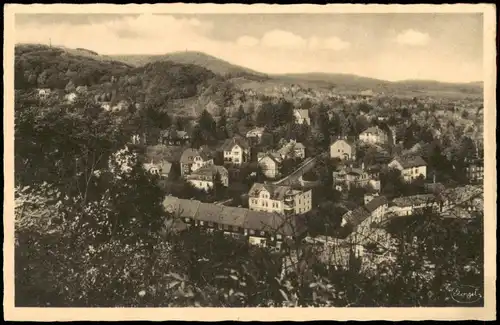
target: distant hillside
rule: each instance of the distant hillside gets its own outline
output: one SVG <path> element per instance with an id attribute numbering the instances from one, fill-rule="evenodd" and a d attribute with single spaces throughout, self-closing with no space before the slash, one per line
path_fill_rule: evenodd
<path id="1" fill-rule="evenodd" d="M 250 76 L 248 77 L 254 76 L 262 78 L 268 77 L 262 73 L 254 71 L 250 69 L 235 65 L 220 59 L 204 53 L 191 51 L 187 51 L 185 52 L 178 52 L 161 55 L 134 55 L 112 56 L 109 57 L 134 66 L 141 66 L 153 62 L 170 61 L 182 64 L 192 64 L 200 66 L 212 71 L 215 73 L 225 76 L 233 77 Z"/>
<path id="2" fill-rule="evenodd" d="M 15 47 L 15 85 L 16 89 L 44 87 L 56 89 L 64 89 L 71 80 L 75 86 L 83 85 L 88 86 L 106 82 L 110 80 L 112 76 L 120 75 L 126 71 L 130 70 L 132 67 L 122 62 L 107 60 L 102 60 L 100 56 L 92 54 L 87 50 L 78 50 L 35 44 L 20 44 Z"/>
<path id="3" fill-rule="evenodd" d="M 318 73 L 305 73 L 303 74 L 294 74 L 272 75 L 273 80 L 292 82 L 299 84 L 313 85 L 321 83 L 325 86 L 328 85 L 338 90 L 363 91 L 369 89 L 374 92 L 393 93 L 407 92 L 418 93 L 425 93 L 430 92 L 429 94 L 443 93 L 444 94 L 457 93 L 476 95 L 481 95 L 483 90 L 483 82 L 461 83 L 448 83 L 436 81 L 420 80 L 409 80 L 394 82 L 348 74 Z"/>
<path id="4" fill-rule="evenodd" d="M 160 61 L 152 62 L 136 67 L 95 54 L 95 52 L 83 49 L 70 49 L 33 44 L 23 44 L 15 46 L 15 88 L 21 90 L 27 90 L 35 88 L 47 88 L 65 90 L 82 85 L 89 87 L 90 96 L 95 97 L 104 95 L 112 101 L 125 100 L 137 103 L 145 103 L 157 109 L 182 114 L 196 114 L 205 108 L 215 111 L 223 107 L 230 108 L 235 96 L 239 95 L 238 89 L 225 77 L 198 65 L 177 63 L 170 61 Z"/>

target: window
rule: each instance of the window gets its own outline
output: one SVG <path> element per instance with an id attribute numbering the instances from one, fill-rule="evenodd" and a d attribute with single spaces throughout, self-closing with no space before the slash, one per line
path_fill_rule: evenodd
<path id="1" fill-rule="evenodd" d="M 263 232 L 262 230 L 260 233 L 261 236 L 264 236 L 265 234 L 264 230 Z"/>
<path id="2" fill-rule="evenodd" d="M 202 221 L 200 221 L 200 225 L 204 225 L 204 222 Z"/>
<path id="3" fill-rule="evenodd" d="M 279 234 L 276 235 L 277 240 L 283 239 L 281 238 L 283 237 Z"/>
<path id="4" fill-rule="evenodd" d="M 249 233 L 251 234 L 249 235 L 254 235 L 255 233 L 256 232 L 252 229 L 250 229 Z"/>
<path id="5" fill-rule="evenodd" d="M 185 222 L 190 222 L 190 218 L 185 218 Z"/>

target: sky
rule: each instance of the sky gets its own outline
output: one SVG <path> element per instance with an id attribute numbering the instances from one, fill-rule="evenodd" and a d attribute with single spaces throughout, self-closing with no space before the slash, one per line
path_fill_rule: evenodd
<path id="1" fill-rule="evenodd" d="M 269 74 L 319 72 L 328 73 L 345 73 L 393 81 L 413 79 L 453 82 L 483 81 L 483 18 L 481 13 L 411 13 L 357 13 L 328 14 L 163 14 L 159 15 L 95 14 L 17 14 L 15 18 L 16 43 L 38 43 L 60 45 L 72 48 L 85 48 L 105 55 L 120 54 L 162 54 L 181 51 L 200 51 L 238 65 Z"/>

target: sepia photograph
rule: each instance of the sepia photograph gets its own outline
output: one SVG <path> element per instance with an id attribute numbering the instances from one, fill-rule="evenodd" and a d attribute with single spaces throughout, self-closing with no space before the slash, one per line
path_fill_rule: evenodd
<path id="1" fill-rule="evenodd" d="M 122 307 L 113 319 L 152 319 L 233 320 L 392 319 L 495 319 L 496 250 L 496 118 L 495 7 L 487 5 L 303 6 L 257 5 L 52 5 L 9 5 L 5 6 L 4 85 L 5 200 L 4 225 L 5 305 L 17 319 L 34 320 L 51 311 L 50 320 L 87 320 L 101 308 Z M 322 307 L 311 312 L 303 307 Z"/>

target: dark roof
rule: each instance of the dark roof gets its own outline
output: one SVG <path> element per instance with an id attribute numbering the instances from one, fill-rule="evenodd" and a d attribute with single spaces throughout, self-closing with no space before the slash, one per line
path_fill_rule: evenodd
<path id="1" fill-rule="evenodd" d="M 194 157 L 199 156 L 205 161 L 213 158 L 211 154 L 208 149 L 204 148 L 201 148 L 201 150 L 193 149 L 194 148 L 189 148 L 183 151 L 180 159 L 180 163 L 189 164 L 193 163 L 194 161 Z"/>
<path id="2" fill-rule="evenodd" d="M 222 149 L 225 151 L 230 151 L 235 146 L 233 145 L 238 145 L 244 149 L 249 149 L 249 145 L 247 141 L 245 139 L 238 137 L 234 137 L 230 139 L 227 139 L 222 146 Z"/>
<path id="3" fill-rule="evenodd" d="M 365 133 L 373 133 L 379 135 L 386 135 L 386 132 L 377 126 L 372 126 L 374 127 L 369 127 L 369 128 L 362 132 L 362 134 Z"/>
<path id="4" fill-rule="evenodd" d="M 352 227 L 356 227 L 369 217 L 370 217 L 370 213 L 364 208 L 366 207 L 359 207 L 354 210 L 348 212 L 342 216 L 346 219 L 347 223 L 351 225 Z"/>
<path id="5" fill-rule="evenodd" d="M 430 203 L 435 202 L 436 198 L 437 197 L 433 194 L 419 194 L 415 195 L 396 198 L 392 201 L 392 205 L 403 207 L 413 206 L 417 205 Z"/>
<path id="6" fill-rule="evenodd" d="M 209 165 L 201 167 L 188 176 L 189 179 L 196 179 L 196 178 L 201 176 L 208 177 L 215 177 L 215 176 L 217 172 L 222 176 L 224 176 L 228 174 L 228 172 L 226 168 L 222 166 L 212 165 Z"/>
<path id="7" fill-rule="evenodd" d="M 426 166 L 427 165 L 425 161 L 422 157 L 418 156 L 411 156 L 409 157 L 403 157 L 405 158 L 397 157 L 395 158 L 401 165 L 404 169 L 422 166 Z"/>
<path id="8" fill-rule="evenodd" d="M 366 204 L 365 205 L 365 209 L 370 213 L 371 213 L 381 206 L 388 203 L 388 201 L 386 197 L 384 196 L 378 196 L 374 198 Z"/>
<path id="9" fill-rule="evenodd" d="M 298 231 L 304 227 L 299 216 L 287 216 L 271 213 L 240 208 L 224 206 L 210 203 L 202 203 L 196 200 L 181 199 L 171 196 L 167 196 L 164 200 L 163 204 L 165 211 L 171 211 L 179 217 L 183 218 L 187 217 L 201 221 L 210 222 L 260 231 L 272 232 L 275 231 L 283 235 L 288 236 L 294 235 L 294 230 Z"/>
<path id="10" fill-rule="evenodd" d="M 291 190 L 291 188 L 287 186 L 283 186 L 271 184 L 254 183 L 250 190 L 248 191 L 250 197 L 254 197 L 258 196 L 261 190 L 265 190 L 269 192 L 270 194 L 271 199 L 278 200 L 282 200 L 287 192 Z"/>

